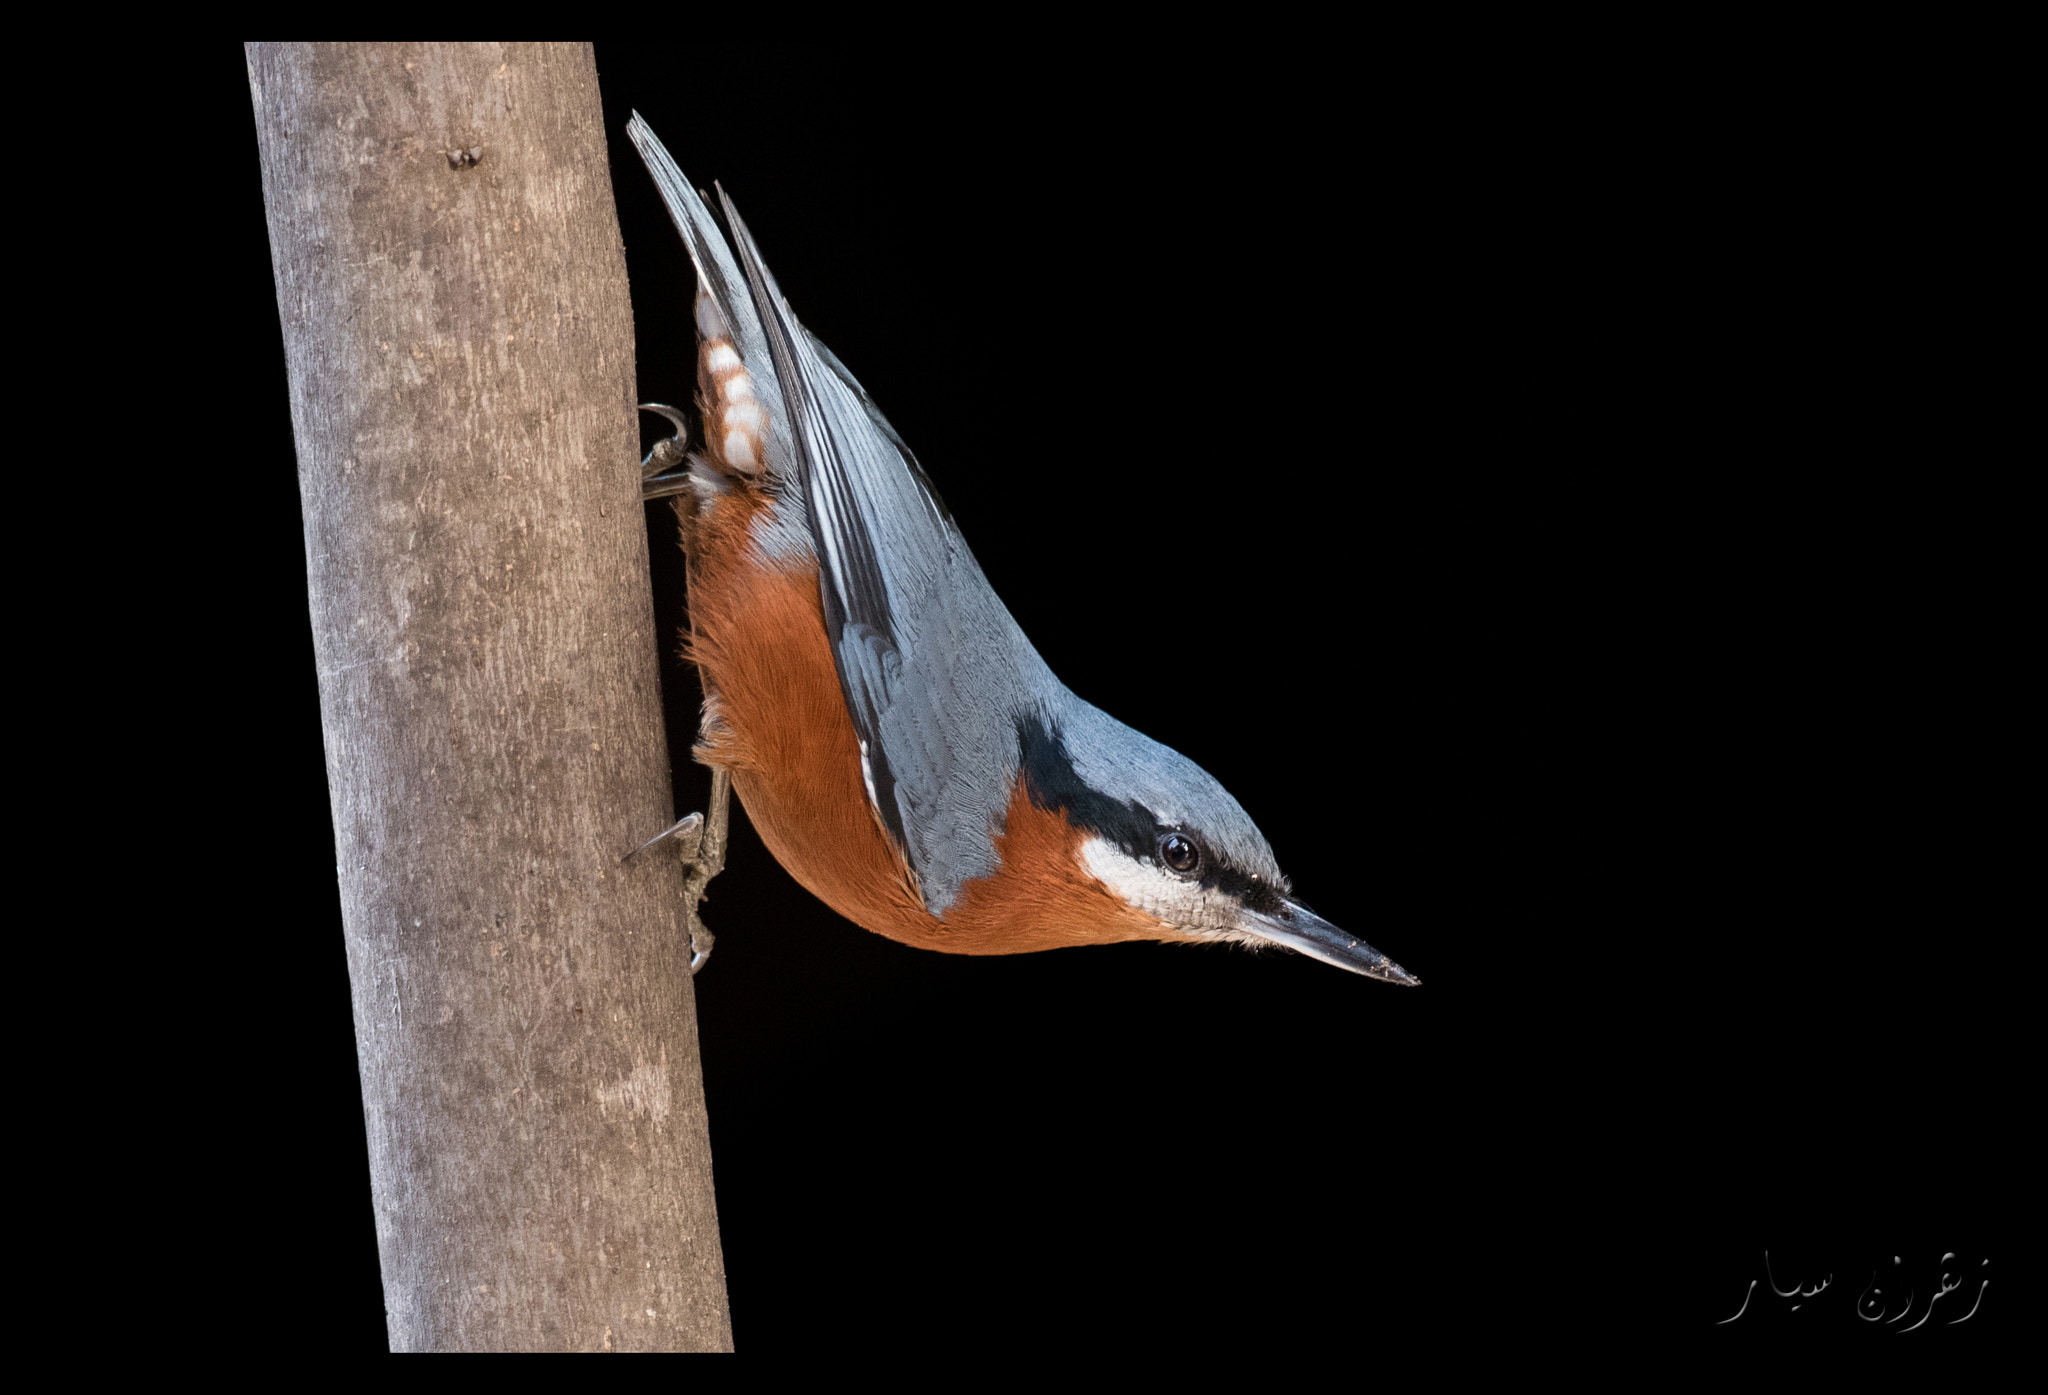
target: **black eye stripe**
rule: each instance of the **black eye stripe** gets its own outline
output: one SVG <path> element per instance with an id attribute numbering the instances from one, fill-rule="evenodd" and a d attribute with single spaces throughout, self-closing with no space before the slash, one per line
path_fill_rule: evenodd
<path id="1" fill-rule="evenodd" d="M 1236 898 L 1249 909 L 1273 915 L 1287 903 L 1272 884 L 1257 876 L 1243 873 L 1229 867 L 1217 866 L 1205 872 L 1201 879 L 1203 887 L 1220 890 Z"/>
<path id="2" fill-rule="evenodd" d="M 1049 729 L 1036 717 L 1018 718 L 1019 772 L 1035 808 L 1062 811 L 1070 824 L 1102 838 L 1136 860 L 1155 860 L 1159 866 L 1173 870 L 1160 845 L 1164 838 L 1177 834 L 1194 842 L 1199 860 L 1192 872 L 1175 874 L 1189 876 L 1207 890 L 1217 890 L 1236 898 L 1251 909 L 1270 914 L 1283 904 L 1280 886 L 1237 869 L 1194 834 L 1161 826 L 1155 814 L 1135 800 L 1116 801 L 1091 789 L 1077 775 L 1057 729 Z"/>
<path id="3" fill-rule="evenodd" d="M 1151 814 L 1133 801 L 1115 801 L 1088 787 L 1075 771 L 1057 728 L 1049 729 L 1035 717 L 1018 719 L 1020 773 L 1036 808 L 1063 811 L 1070 824 L 1103 837 L 1136 859 L 1156 855 L 1157 826 Z"/>

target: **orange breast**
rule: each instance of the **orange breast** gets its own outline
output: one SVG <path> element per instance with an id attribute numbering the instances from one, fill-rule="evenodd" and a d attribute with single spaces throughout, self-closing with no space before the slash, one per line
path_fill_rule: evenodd
<path id="1" fill-rule="evenodd" d="M 1021 785 L 1013 791 L 1004 830 L 995 842 L 1002 864 L 995 875 L 969 882 L 942 921 L 928 913 L 866 798 L 856 734 L 844 703 L 825 631 L 815 560 L 775 566 L 753 546 L 754 526 L 775 502 L 741 483 L 696 520 L 690 572 L 691 656 L 700 668 L 708 700 L 698 759 L 729 770 L 747 813 L 772 853 L 800 884 L 855 923 L 905 943 L 955 953 L 1000 954 L 1123 940 L 1181 938 L 1172 928 L 1131 908 L 1081 869 L 1076 856 L 1084 835 L 1059 812 L 1039 809 Z"/>

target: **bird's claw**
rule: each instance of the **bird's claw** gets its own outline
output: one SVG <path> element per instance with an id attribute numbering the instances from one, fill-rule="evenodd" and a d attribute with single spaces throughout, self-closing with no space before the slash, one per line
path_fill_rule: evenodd
<path id="1" fill-rule="evenodd" d="M 675 426 L 675 435 L 657 441 L 641 462 L 643 502 L 679 492 L 688 487 L 687 444 L 689 430 L 687 418 L 676 408 L 660 403 L 638 403 L 638 410 L 662 416 Z"/>
<path id="2" fill-rule="evenodd" d="M 675 428 L 675 434 L 656 442 L 642 462 L 642 478 L 676 467 L 682 463 L 689 429 L 687 419 L 677 408 L 659 403 L 639 403 L 637 410 L 665 417 Z"/>
<path id="3" fill-rule="evenodd" d="M 731 778 L 722 770 L 714 769 L 707 813 L 690 813 L 622 858 L 622 864 L 666 839 L 674 838 L 686 873 L 684 896 L 687 928 L 692 952 L 690 968 L 693 975 L 701 969 L 711 953 L 714 937 L 697 916 L 699 903 L 705 898 L 709 884 L 724 867 L 727 836 Z"/>
<path id="4" fill-rule="evenodd" d="M 665 839 L 676 838 L 683 850 L 682 857 L 686 864 L 694 861 L 701 839 L 701 829 L 705 815 L 693 812 L 629 852 L 619 860 L 624 863 Z"/>

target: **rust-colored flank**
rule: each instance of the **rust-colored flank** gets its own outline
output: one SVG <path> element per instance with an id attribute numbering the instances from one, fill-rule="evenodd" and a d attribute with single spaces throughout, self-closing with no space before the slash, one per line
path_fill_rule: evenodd
<path id="1" fill-rule="evenodd" d="M 775 857 L 807 889 L 855 923 L 901 942 L 954 953 L 1005 954 L 1091 943 L 1184 937 L 1164 923 L 1134 910 L 1082 868 L 1076 855 L 1084 836 L 1061 812 L 1038 809 L 1020 783 L 996 843 L 1002 866 L 993 876 L 969 882 L 943 919 L 930 915 L 866 797 L 857 742 L 826 639 L 815 559 L 777 564 L 766 559 L 753 540 L 776 501 L 744 479 L 735 479 L 730 489 L 706 503 L 684 535 L 694 537 L 689 598 L 694 636 L 689 650 L 705 681 L 706 710 L 698 757 L 729 772 L 750 819 Z"/>

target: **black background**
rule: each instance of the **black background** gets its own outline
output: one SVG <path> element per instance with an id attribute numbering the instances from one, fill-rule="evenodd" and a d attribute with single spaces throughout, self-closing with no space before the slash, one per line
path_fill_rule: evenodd
<path id="1" fill-rule="evenodd" d="M 1134 1351 L 1408 1346 L 1461 1360 L 1528 1338 L 1657 1333 L 1711 1347 L 1794 1333 L 1788 1319 L 1723 1328 L 1767 1247 L 1804 1277 L 1893 1252 L 2011 1261 L 2018 1032 L 1999 994 L 2022 927 L 1995 887 L 2018 832 L 1984 812 L 2003 776 L 1985 750 L 2001 688 L 1962 596 L 2005 588 L 2007 557 L 1969 542 L 1967 467 L 1998 451 L 1938 345 L 1973 273 L 1924 237 L 1929 207 L 1979 217 L 1928 98 L 1804 101 L 1773 85 L 1489 84 L 1430 54 L 1172 62 L 962 53 L 943 63 L 640 42 L 596 49 L 635 307 L 642 397 L 683 402 L 692 385 L 689 265 L 622 131 L 637 107 L 694 180 L 733 194 L 800 316 L 861 378 L 920 456 L 1022 627 L 1073 691 L 1206 765 L 1259 821 L 1305 899 L 1425 980 L 1407 992 L 1290 956 L 1135 945 L 991 960 L 926 954 L 866 934 L 807 897 L 744 823 L 708 911 L 719 949 L 696 987 L 734 1330 L 742 1352 L 1061 1351 L 1101 1339 Z M 240 372 L 232 535 L 252 797 L 247 863 L 268 904 L 241 1068 L 290 1075 L 261 1131 L 284 1161 L 234 1174 L 251 1223 L 294 1235 L 296 1340 L 338 1352 L 382 1350 L 384 1330 L 328 817 L 289 415 L 246 81 L 232 49 L 202 74 L 223 210 L 219 301 Z M 657 610 L 671 631 L 684 620 L 671 519 L 649 510 Z M 694 732 L 694 676 L 664 655 L 671 753 Z M 1869 1327 L 1837 1312 L 1817 1342 L 1864 1342 Z M 679 763 L 678 811 L 699 806 L 705 772 Z"/>

